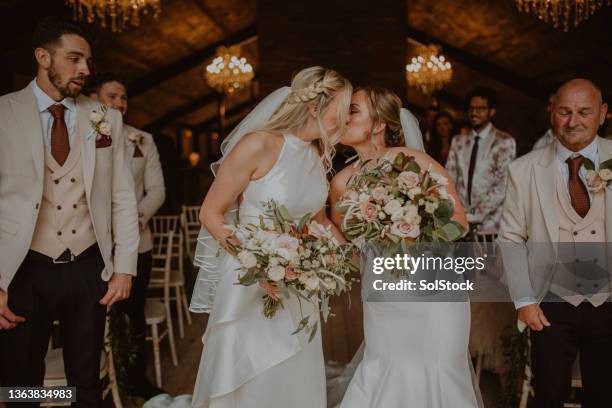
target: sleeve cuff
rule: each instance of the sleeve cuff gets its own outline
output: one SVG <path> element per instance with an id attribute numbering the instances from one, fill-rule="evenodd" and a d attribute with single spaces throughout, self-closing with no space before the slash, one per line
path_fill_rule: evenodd
<path id="1" fill-rule="evenodd" d="M 537 301 L 532 297 L 525 297 L 527 298 L 522 298 L 514 302 L 515 308 L 515 309 L 519 310 L 517 309 L 527 306 L 531 304 L 537 304 Z"/>

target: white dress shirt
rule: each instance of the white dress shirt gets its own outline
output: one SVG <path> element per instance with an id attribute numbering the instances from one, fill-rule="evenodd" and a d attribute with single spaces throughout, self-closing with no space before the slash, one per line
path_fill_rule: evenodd
<path id="1" fill-rule="evenodd" d="M 470 149 L 470 153 L 473 148 L 475 139 L 476 136 L 480 137 L 476 163 L 480 162 L 483 158 L 485 153 L 482 147 L 484 143 L 488 138 L 492 136 L 493 132 L 493 126 L 490 121 L 480 132 L 476 132 L 473 128 L 470 133 L 470 138 L 472 147 Z"/>
<path id="2" fill-rule="evenodd" d="M 70 146 L 72 146 L 75 132 L 76 116 L 76 106 L 74 98 L 65 98 L 61 101 L 58 102 L 54 100 L 49 96 L 38 86 L 35 78 L 30 84 L 36 98 L 42 126 L 44 144 L 48 150 L 50 149 L 51 143 L 51 134 L 53 122 L 53 117 L 47 109 L 54 104 L 61 104 L 65 106 L 64 117 L 68 132 Z"/>

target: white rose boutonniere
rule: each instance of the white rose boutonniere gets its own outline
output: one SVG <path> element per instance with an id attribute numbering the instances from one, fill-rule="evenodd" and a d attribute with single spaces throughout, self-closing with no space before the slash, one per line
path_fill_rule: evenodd
<path id="1" fill-rule="evenodd" d="M 101 136 L 110 137 L 112 129 L 110 123 L 106 119 L 106 113 L 108 109 L 106 106 L 102 106 L 100 111 L 92 111 L 89 117 L 92 128 L 97 134 L 97 138 L 95 139 L 100 139 Z"/>
<path id="2" fill-rule="evenodd" d="M 135 132 L 128 135 L 128 140 L 135 145 L 140 146 L 142 146 L 144 137 L 143 136 L 141 133 Z"/>
<path id="3" fill-rule="evenodd" d="M 595 169 L 595 166 L 593 162 L 587 158 L 584 158 L 583 163 L 586 170 L 586 177 L 587 187 L 591 192 L 596 193 L 602 191 L 609 186 L 612 179 L 612 159 L 608 159 L 600 164 L 599 169 Z"/>

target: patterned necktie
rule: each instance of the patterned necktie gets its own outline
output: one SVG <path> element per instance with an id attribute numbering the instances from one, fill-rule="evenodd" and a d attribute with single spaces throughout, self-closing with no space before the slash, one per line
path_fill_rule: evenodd
<path id="1" fill-rule="evenodd" d="M 569 158 L 565 161 L 568 165 L 569 173 L 568 187 L 572 206 L 579 215 L 584 218 L 588 212 L 590 207 L 590 201 L 587 189 L 579 176 L 579 170 L 583 160 L 583 156 L 579 155 L 573 158 Z"/>
<path id="2" fill-rule="evenodd" d="M 60 166 L 64 164 L 69 154 L 70 150 L 69 138 L 64 116 L 65 106 L 61 104 L 54 104 L 47 109 L 50 112 L 54 119 L 51 132 L 51 154 Z"/>
<path id="3" fill-rule="evenodd" d="M 480 137 L 477 135 L 474 142 L 472 149 L 469 166 L 468 175 L 468 203 L 471 204 L 471 196 L 473 180 L 473 176 L 475 168 L 477 157 L 479 142 Z"/>

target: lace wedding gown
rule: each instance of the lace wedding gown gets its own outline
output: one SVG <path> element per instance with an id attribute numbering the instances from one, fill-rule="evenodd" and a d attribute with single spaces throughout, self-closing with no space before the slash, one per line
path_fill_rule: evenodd
<path id="1" fill-rule="evenodd" d="M 237 285 L 239 262 L 226 253 L 219 269 L 220 278 L 214 303 L 203 339 L 204 347 L 195 388 L 192 405 L 196 408 L 256 408 L 265 407 L 324 408 L 326 404 L 325 372 L 320 330 L 309 344 L 307 333 L 292 334 L 300 319 L 299 305 L 295 297 L 284 301 L 285 306 L 271 319 L 266 318 L 262 313 L 264 291 L 256 285 L 246 287 Z M 328 191 L 325 173 L 315 146 L 289 134 L 285 134 L 283 147 L 274 166 L 264 177 L 250 182 L 244 192 L 239 209 L 240 223 L 259 223 L 258 217 L 264 212 L 263 202 L 273 199 L 285 206 L 292 217 L 299 218 L 308 213 L 316 214 L 325 204 Z M 302 302 L 305 315 L 311 314 L 311 324 L 319 317 L 319 313 L 309 304 Z"/>

